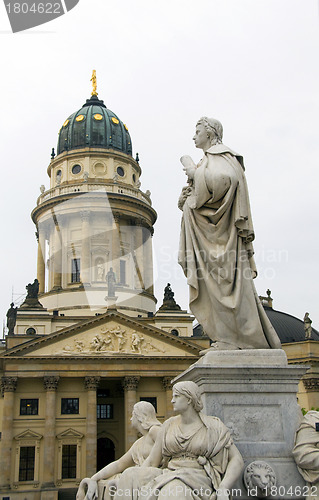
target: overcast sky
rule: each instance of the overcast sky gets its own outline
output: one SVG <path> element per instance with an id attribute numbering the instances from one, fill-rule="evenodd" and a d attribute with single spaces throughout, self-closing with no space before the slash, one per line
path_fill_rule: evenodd
<path id="1" fill-rule="evenodd" d="M 158 214 L 154 237 L 154 270 L 156 295 L 161 306 L 164 286 L 170 281 L 177 301 L 184 308 L 188 308 L 188 292 L 185 278 L 176 262 L 181 214 L 177 207 L 177 200 L 185 179 L 179 159 L 184 153 L 200 160 L 200 151 L 195 149 L 192 139 L 196 122 L 203 115 L 218 118 L 224 125 L 224 143 L 244 156 L 256 236 L 255 254 L 259 275 L 255 282 L 259 295 L 271 288 L 275 308 L 301 318 L 307 310 L 315 328 L 319 329 L 318 272 L 318 161 L 319 155 L 318 0 L 95 0 L 80 0 L 79 4 L 67 14 L 42 26 L 12 35 L 3 2 L 0 6 L 1 81 L 1 224 L 3 229 L 1 266 L 0 317 L 4 318 L 14 293 L 14 300 L 36 276 L 37 246 L 30 214 L 36 203 L 41 183 L 49 187 L 47 172 L 52 147 L 56 147 L 58 131 L 65 119 L 80 107 L 91 94 L 91 69 L 97 70 L 99 98 L 128 125 L 133 144 L 133 154 L 139 153 L 142 170 L 142 191 L 151 190 L 153 205 Z"/>

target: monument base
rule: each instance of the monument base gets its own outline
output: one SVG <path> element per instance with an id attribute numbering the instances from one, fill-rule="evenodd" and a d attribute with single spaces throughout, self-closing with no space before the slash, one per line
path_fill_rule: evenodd
<path id="1" fill-rule="evenodd" d="M 255 496 L 262 497 L 268 496 L 279 499 L 292 499 L 307 496 L 306 483 L 297 470 L 292 454 L 295 433 L 302 417 L 301 409 L 298 405 L 296 396 L 299 381 L 308 369 L 304 366 L 288 365 L 286 355 L 283 350 L 266 349 L 261 350 L 210 351 L 198 361 L 176 378 L 174 382 L 188 380 L 193 381 L 201 387 L 203 393 L 204 413 L 219 417 L 230 430 L 234 441 L 245 461 L 245 468 L 253 462 L 263 462 L 272 468 L 275 474 L 273 489 L 264 492 L 254 489 L 254 478 L 250 478 L 251 468 L 246 472 L 245 481 L 243 476 L 234 486 L 232 497 L 244 500 Z M 252 486 L 247 488 L 247 474 L 252 481 Z"/>

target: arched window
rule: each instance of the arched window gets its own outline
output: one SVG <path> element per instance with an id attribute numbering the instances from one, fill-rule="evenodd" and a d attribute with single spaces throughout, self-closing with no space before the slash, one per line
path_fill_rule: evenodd
<path id="1" fill-rule="evenodd" d="M 36 333 L 36 332 L 35 328 L 31 327 L 30 327 L 26 330 L 26 334 L 29 335 L 35 335 Z"/>

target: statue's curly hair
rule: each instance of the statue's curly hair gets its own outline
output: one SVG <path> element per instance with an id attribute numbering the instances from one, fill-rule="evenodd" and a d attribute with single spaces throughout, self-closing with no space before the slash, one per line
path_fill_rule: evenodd
<path id="1" fill-rule="evenodd" d="M 220 121 L 218 120 L 213 118 L 203 117 L 202 117 L 198 120 L 197 125 L 202 124 L 205 128 L 207 132 L 208 137 L 212 139 L 216 139 L 217 144 L 222 142 L 223 134 L 223 127 Z"/>

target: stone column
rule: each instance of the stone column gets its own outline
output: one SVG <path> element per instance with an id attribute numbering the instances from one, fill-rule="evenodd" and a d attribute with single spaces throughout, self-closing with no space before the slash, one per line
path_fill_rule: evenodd
<path id="1" fill-rule="evenodd" d="M 11 472 L 11 453 L 12 449 L 13 427 L 14 396 L 18 379 L 15 377 L 8 377 L 4 376 L 1 380 L 2 389 L 4 398 L 3 403 L 2 432 L 2 437 L 0 442 L 1 446 L 0 459 L 0 489 L 10 488 Z"/>
<path id="2" fill-rule="evenodd" d="M 319 406 L 319 377 L 310 377 L 308 378 L 303 378 L 302 381 L 306 391 L 306 396 L 309 409 L 313 407 L 316 408 Z"/>
<path id="3" fill-rule="evenodd" d="M 56 428 L 56 393 L 59 381 L 59 377 L 55 376 L 44 376 L 44 387 L 46 391 L 46 412 L 44 438 L 43 482 L 42 487 L 47 488 L 54 486 L 55 476 L 54 474 L 55 470 L 55 450 Z"/>
<path id="4" fill-rule="evenodd" d="M 39 293 L 44 293 L 45 289 L 45 237 L 45 233 L 40 227 L 37 233 L 36 232 L 38 243 L 37 266 L 37 278 L 39 282 Z"/>
<path id="5" fill-rule="evenodd" d="M 120 268 L 119 261 L 121 253 L 120 242 L 120 215 L 117 213 L 113 213 L 113 217 L 112 238 L 112 245 L 111 260 L 110 267 L 112 267 L 116 277 L 117 284 L 120 280 Z"/>
<path id="6" fill-rule="evenodd" d="M 62 255 L 61 246 L 61 236 L 60 227 L 58 221 L 54 218 L 54 239 L 53 237 L 54 244 L 53 277 L 53 288 L 61 288 Z"/>
<path id="7" fill-rule="evenodd" d="M 137 279 L 135 284 L 136 288 L 140 288 L 145 289 L 144 280 L 144 269 L 143 246 L 143 225 L 141 219 L 135 219 L 134 244 L 134 258 L 136 270 Z"/>
<path id="8" fill-rule="evenodd" d="M 80 268 L 81 280 L 83 284 L 90 284 L 90 266 L 91 268 L 90 258 L 90 211 L 84 210 L 86 211 L 81 211 L 82 229 L 82 238 L 81 261 L 81 266 Z"/>
<path id="9" fill-rule="evenodd" d="M 171 402 L 172 396 L 172 386 L 171 382 L 172 378 L 170 377 L 163 377 L 162 380 L 162 384 L 165 391 L 166 408 L 165 413 L 165 419 L 167 419 L 174 415 L 174 412 L 173 407 Z"/>
<path id="10" fill-rule="evenodd" d="M 144 268 L 144 280 L 145 288 L 147 292 L 153 295 L 154 291 L 153 280 L 153 261 L 152 244 L 152 240 L 153 228 L 143 228 L 144 240 L 143 250 Z"/>
<path id="11" fill-rule="evenodd" d="M 136 376 L 128 376 L 123 378 L 122 385 L 124 389 L 125 425 L 125 447 L 127 451 L 137 439 L 137 432 L 132 428 L 131 423 L 131 419 L 133 407 L 137 400 L 137 389 L 140 377 Z"/>
<path id="12" fill-rule="evenodd" d="M 99 385 L 100 377 L 94 376 L 86 376 L 85 379 L 85 387 L 87 391 L 87 409 L 86 432 L 86 476 L 91 477 L 96 471 L 97 440 L 97 412 L 96 405 L 97 401 L 96 392 L 98 385 Z"/>

